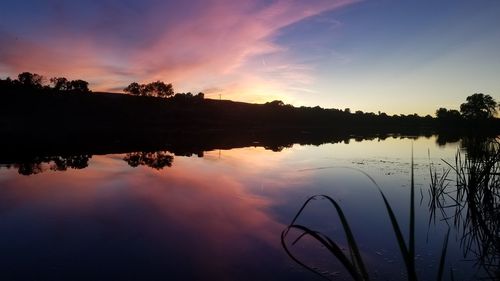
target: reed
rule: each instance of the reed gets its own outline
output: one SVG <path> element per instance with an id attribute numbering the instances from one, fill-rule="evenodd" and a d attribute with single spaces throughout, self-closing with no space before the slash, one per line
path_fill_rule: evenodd
<path id="1" fill-rule="evenodd" d="M 343 266 L 354 280 L 371 280 L 370 276 L 367 271 L 357 243 L 352 232 L 347 219 L 339 204 L 332 197 L 325 195 L 314 195 L 307 199 L 288 226 L 282 231 L 281 238 L 282 245 L 286 253 L 297 263 L 308 270 L 326 279 L 330 279 L 321 272 L 307 265 L 294 255 L 286 241 L 291 229 L 299 230 L 301 233 L 291 244 L 292 247 L 305 237 L 311 237 L 325 247 L 334 257 L 338 259 Z M 390 220 L 391 225 L 407 271 L 408 281 L 418 280 L 416 272 L 415 259 L 415 190 L 413 156 L 412 150 L 411 167 L 410 202 L 409 217 L 409 227 L 408 244 L 405 240 L 398 221 L 390 204 L 381 188 L 371 176 L 362 170 L 351 168 L 365 175 L 373 184 L 378 190 L 382 198 Z M 298 219 L 306 208 L 313 200 L 320 198 L 326 199 L 335 209 L 346 237 L 348 250 L 348 254 L 345 253 L 337 243 L 322 233 L 296 223 Z M 449 234 L 449 230 L 444 239 L 436 280 L 441 281 L 444 270 Z"/>
<path id="2" fill-rule="evenodd" d="M 459 150 L 456 154 L 454 163 L 445 162 L 453 175 L 447 173 L 441 175 L 441 180 L 431 183 L 430 202 L 429 206 L 431 214 L 435 214 L 436 210 L 440 210 L 444 221 L 452 221 L 453 226 L 457 229 L 460 237 L 460 245 L 463 250 L 464 257 L 473 257 L 478 267 L 483 269 L 486 274 L 486 279 L 500 280 L 500 153 L 500 142 L 496 139 L 479 142 L 469 140 L 466 142 L 469 146 L 465 155 Z M 437 171 L 431 169 L 431 175 Z M 448 202 L 436 204 L 431 202 Z M 455 184 L 448 184 L 451 180 Z"/>

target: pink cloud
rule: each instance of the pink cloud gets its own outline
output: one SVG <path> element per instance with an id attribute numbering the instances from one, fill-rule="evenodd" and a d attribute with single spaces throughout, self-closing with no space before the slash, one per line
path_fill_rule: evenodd
<path id="1" fill-rule="evenodd" d="M 48 76 L 61 75 L 83 78 L 91 82 L 91 87 L 97 90 L 119 89 L 132 81 L 145 82 L 158 79 L 173 83 L 180 90 L 222 88 L 226 94 L 236 95 L 230 85 L 237 85 L 241 88 L 252 87 L 251 83 L 258 81 L 276 90 L 282 88 L 280 82 L 288 77 L 298 77 L 305 83 L 309 82 L 308 70 L 289 61 L 284 62 L 287 47 L 279 45 L 273 40 L 282 28 L 327 11 L 343 7 L 357 1 L 353 0 L 274 1 L 270 2 L 213 0 L 184 4 L 160 2 L 148 7 L 137 8 L 114 2 L 104 1 L 88 4 L 96 13 L 86 22 L 78 24 L 66 15 L 69 8 L 59 1 L 52 1 L 53 11 L 50 21 L 37 27 L 37 36 L 24 36 L 3 32 L 0 42 L 3 47 L 0 51 L 0 72 L 13 75 L 21 71 L 34 71 Z M 274 60 L 266 69 L 277 72 L 286 67 L 284 77 L 266 77 L 266 71 L 256 71 L 250 68 L 260 56 L 279 54 L 283 58 Z M 305 86 L 301 84 L 293 86 L 299 88 Z"/>

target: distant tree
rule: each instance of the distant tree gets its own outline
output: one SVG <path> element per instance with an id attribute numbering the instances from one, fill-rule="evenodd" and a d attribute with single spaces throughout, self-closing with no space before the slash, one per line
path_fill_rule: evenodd
<path id="1" fill-rule="evenodd" d="M 18 75 L 18 80 L 21 85 L 32 88 L 42 88 L 43 78 L 43 76 L 39 75 L 39 74 L 27 72 L 23 72 Z"/>
<path id="2" fill-rule="evenodd" d="M 8 89 L 12 87 L 13 86 L 13 82 L 11 78 L 9 77 L 8 76 L 5 80 L 1 79 L 0 80 L 0 90 L 3 89 Z"/>
<path id="3" fill-rule="evenodd" d="M 1 82 L 7 84 L 12 84 L 13 82 L 13 81 L 10 77 L 6 77 L 6 79 L 4 80 L 0 79 Z"/>
<path id="4" fill-rule="evenodd" d="M 285 103 L 283 101 L 279 100 L 275 100 L 271 102 L 267 102 L 266 105 L 278 107 L 281 107 L 285 105 Z"/>
<path id="5" fill-rule="evenodd" d="M 482 93 L 476 93 L 472 95 L 467 97 L 465 103 L 461 104 L 460 109 L 461 114 L 465 119 L 474 120 L 485 119 L 492 118 L 495 114 L 497 110 L 497 104 L 495 100 L 489 95 L 485 95 Z"/>
<path id="6" fill-rule="evenodd" d="M 69 82 L 69 84 L 71 87 L 71 89 L 70 90 L 77 93 L 90 93 L 90 91 L 88 87 L 89 83 L 87 81 L 81 80 L 77 79 L 79 80 L 73 80 Z"/>
<path id="7" fill-rule="evenodd" d="M 152 96 L 153 94 L 153 86 L 150 82 L 149 84 L 141 84 L 140 87 L 140 95 L 143 96 Z"/>
<path id="8" fill-rule="evenodd" d="M 162 92 L 164 97 L 169 97 L 174 95 L 174 89 L 172 84 L 170 83 L 169 83 L 163 88 Z"/>
<path id="9" fill-rule="evenodd" d="M 157 81 L 147 84 L 138 84 L 136 81 L 127 86 L 123 91 L 130 94 L 144 96 L 153 96 L 166 98 L 174 95 L 174 91 L 173 87 L 171 83 L 167 84 L 161 81 Z"/>
<path id="10" fill-rule="evenodd" d="M 171 83 L 167 84 L 161 81 L 157 81 L 149 84 L 151 90 L 155 96 L 160 97 L 165 97 L 163 98 L 169 97 L 174 95 L 174 91 L 173 87 Z"/>
<path id="11" fill-rule="evenodd" d="M 448 111 L 446 108 L 439 108 L 439 109 L 435 111 L 437 112 L 435 114 L 437 118 L 442 119 L 447 115 Z"/>
<path id="12" fill-rule="evenodd" d="M 136 82 L 133 82 L 125 88 L 122 90 L 126 93 L 128 93 L 134 95 L 140 95 L 141 93 L 141 85 Z"/>
<path id="13" fill-rule="evenodd" d="M 452 109 L 448 111 L 448 116 L 453 119 L 461 119 L 461 115 L 459 111 L 454 109 Z"/>
<path id="14" fill-rule="evenodd" d="M 50 83 L 52 83 L 53 87 L 54 90 L 59 91 L 66 91 L 70 90 L 71 86 L 71 85 L 67 79 L 63 77 L 52 77 L 54 78 L 50 78 Z"/>
<path id="15" fill-rule="evenodd" d="M 345 108 L 344 111 L 346 113 L 351 113 L 351 112 L 350 108 Z"/>
<path id="16" fill-rule="evenodd" d="M 201 100 L 205 99 L 204 98 L 204 94 L 205 95 L 203 92 L 199 92 L 195 97 Z"/>
<path id="17" fill-rule="evenodd" d="M 454 109 L 450 109 L 448 112 L 449 119 L 450 118 L 457 119 L 461 119 L 462 117 L 459 111 Z"/>
<path id="18" fill-rule="evenodd" d="M 436 112 L 435 114 L 438 120 L 443 121 L 448 121 L 446 122 L 453 121 L 458 121 L 462 119 L 462 117 L 459 111 L 451 109 L 452 110 L 449 110 L 445 108 L 439 108 Z"/>

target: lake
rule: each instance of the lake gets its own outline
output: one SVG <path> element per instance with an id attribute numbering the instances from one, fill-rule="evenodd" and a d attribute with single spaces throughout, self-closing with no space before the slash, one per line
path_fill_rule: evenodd
<path id="1" fill-rule="evenodd" d="M 180 156 L 166 151 L 160 152 L 107 154 L 68 158 L 43 158 L 31 163 L 2 163 L 0 170 L 0 280 L 323 280 L 298 264 L 282 248 L 281 234 L 307 199 L 315 194 L 325 194 L 336 200 L 344 211 L 372 280 L 397 280 L 406 278 L 406 270 L 388 214 L 378 189 L 364 173 L 370 175 L 382 189 L 394 211 L 407 241 L 410 211 L 411 163 L 413 150 L 415 189 L 415 245 L 417 274 L 423 280 L 435 280 L 445 236 L 450 227 L 444 278 L 449 280 L 451 271 L 456 280 L 469 280 L 487 275 L 471 251 L 477 250 L 473 244 L 465 257 L 462 229 L 442 220 L 441 210 L 437 210 L 435 220 L 431 220 L 429 188 L 431 162 L 438 173 L 454 162 L 461 142 L 437 145 L 437 137 L 395 137 L 352 140 L 318 145 L 294 145 L 272 150 L 261 147 L 258 142 L 248 147 L 216 149 L 189 156 Z M 290 247 L 296 257 L 328 278 L 339 280 L 350 280 L 349 275 L 336 258 L 313 239 L 305 238 Z M 298 223 L 322 232 L 347 251 L 347 243 L 335 209 L 325 200 L 313 200 L 299 218 Z"/>

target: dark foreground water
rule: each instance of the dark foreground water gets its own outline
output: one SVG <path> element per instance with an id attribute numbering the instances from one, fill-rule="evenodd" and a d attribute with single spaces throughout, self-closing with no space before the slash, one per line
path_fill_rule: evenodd
<path id="1" fill-rule="evenodd" d="M 417 272 L 421 280 L 435 280 L 443 242 L 448 226 L 438 211 L 436 220 L 429 223 L 429 163 L 433 162 L 438 171 L 447 166 L 441 159 L 454 163 L 459 143 L 438 146 L 434 137 L 417 139 L 393 138 L 311 146 L 298 145 L 275 152 L 258 146 L 205 152 L 202 157 L 172 156 L 169 152 L 95 155 L 82 164 L 71 160 L 4 165 L 0 170 L 0 280 L 316 280 L 320 278 L 295 263 L 282 248 L 280 235 L 307 198 L 316 194 L 326 194 L 337 200 L 346 214 L 372 279 L 385 280 L 399 280 L 406 277 L 404 264 L 380 194 L 367 176 L 355 169 L 369 174 L 382 188 L 394 210 L 406 238 L 408 234 L 410 191 L 410 166 L 412 145 L 414 150 L 416 199 L 416 254 Z M 448 280 L 452 271 L 456 280 L 471 280 L 485 275 L 472 252 L 464 257 L 462 234 L 452 223 L 444 277 Z M 336 280 L 349 280 L 349 276 L 335 258 L 311 239 L 305 239 L 291 249 L 301 260 L 326 276 Z M 325 200 L 315 200 L 299 219 L 300 223 L 321 231 L 346 248 L 343 232 L 333 209 Z"/>

